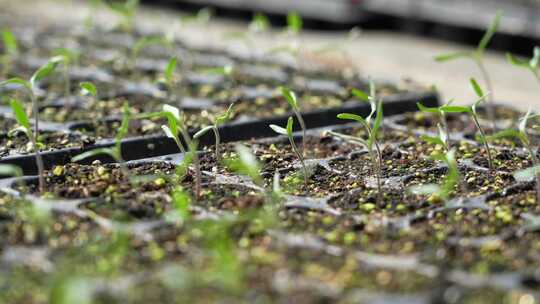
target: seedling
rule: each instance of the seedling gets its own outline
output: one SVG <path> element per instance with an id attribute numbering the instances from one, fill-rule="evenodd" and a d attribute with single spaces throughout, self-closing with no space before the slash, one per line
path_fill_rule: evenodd
<path id="1" fill-rule="evenodd" d="M 165 104 L 160 112 L 145 113 L 137 116 L 138 119 L 145 118 L 161 117 L 167 119 L 167 125 L 162 125 L 161 127 L 167 137 L 172 138 L 180 151 L 193 162 L 195 171 L 195 197 L 197 201 L 201 196 L 202 180 L 202 174 L 200 168 L 200 161 L 197 153 L 198 143 L 197 139 L 192 139 L 184 122 L 183 113 L 181 113 L 179 109 L 173 106 Z M 189 153 L 186 153 L 186 150 L 183 145 L 182 140 L 187 144 Z"/>
<path id="2" fill-rule="evenodd" d="M 229 106 L 227 110 L 224 114 L 217 116 L 213 124 L 209 126 L 204 127 L 192 136 L 196 139 L 198 139 L 211 130 L 213 131 L 215 138 L 215 155 L 216 163 L 220 163 L 220 152 L 219 148 L 220 144 L 220 139 L 219 126 L 220 126 L 230 120 L 232 116 L 232 111 L 234 103 Z"/>
<path id="3" fill-rule="evenodd" d="M 175 85 L 175 75 L 174 75 L 177 68 L 178 61 L 176 57 L 172 57 L 167 64 L 162 79 L 158 80 L 158 81 L 162 83 L 166 86 L 169 97 L 170 100 L 174 99 Z"/>
<path id="4" fill-rule="evenodd" d="M 120 17 L 121 21 L 120 20 L 119 27 L 124 31 L 129 32 L 133 31 L 136 12 L 139 6 L 139 0 L 127 0 L 124 2 L 120 2 L 116 1 L 112 2 L 106 2 L 111 11 Z"/>
<path id="5" fill-rule="evenodd" d="M 531 115 L 531 109 L 529 109 L 527 113 L 521 118 L 517 129 L 509 129 L 501 131 L 489 137 L 493 139 L 506 138 L 515 138 L 519 140 L 524 148 L 526 149 L 530 156 L 532 161 L 533 168 L 540 166 L 540 162 L 531 144 L 527 131 L 527 124 L 529 120 L 536 117 L 540 117 L 540 115 Z M 537 201 L 540 202 L 540 174 L 532 174 L 532 177 L 536 177 L 536 181 Z M 527 170 L 522 172 L 528 172 Z"/>
<path id="6" fill-rule="evenodd" d="M 17 40 L 14 34 L 8 29 L 4 29 L 2 32 L 2 43 L 4 52 L 0 58 L 0 62 L 2 63 L 3 67 L 2 75 L 7 75 L 11 69 L 12 63 L 19 54 L 19 49 Z"/>
<path id="7" fill-rule="evenodd" d="M 442 184 L 428 184 L 416 186 L 411 187 L 409 190 L 411 193 L 419 195 L 435 195 L 443 201 L 447 201 L 454 190 L 459 183 L 460 177 L 459 171 L 455 157 L 455 150 L 452 149 L 444 154 L 439 154 L 431 157 L 432 159 L 444 162 L 448 168 L 446 176 Z"/>
<path id="8" fill-rule="evenodd" d="M 72 158 L 72 162 L 77 162 L 91 157 L 95 157 L 101 155 L 106 155 L 110 156 L 113 160 L 119 164 L 121 169 L 127 178 L 129 174 L 122 155 L 122 141 L 128 133 L 129 128 L 129 124 L 131 117 L 129 106 L 126 101 L 123 106 L 123 115 L 121 125 L 115 138 L 115 144 L 111 147 L 107 147 L 97 148 L 83 153 L 76 156 Z"/>
<path id="9" fill-rule="evenodd" d="M 302 137 L 301 154 L 304 155 L 304 148 L 306 133 L 306 126 L 303 118 L 301 114 L 301 111 L 299 106 L 297 97 L 295 93 L 289 89 L 285 87 L 280 87 L 280 90 L 283 96 L 287 102 L 291 107 L 299 123 L 302 130 Z"/>
<path id="10" fill-rule="evenodd" d="M 436 114 L 438 117 L 439 115 L 440 123 L 437 124 L 439 131 L 439 136 L 438 138 L 444 141 L 443 145 L 447 151 L 450 146 L 450 133 L 445 113 L 442 109 L 443 106 L 449 106 L 454 101 L 451 100 L 441 106 L 437 107 L 426 107 L 418 101 L 417 105 L 418 109 L 422 112 Z M 426 136 L 426 138 L 429 143 L 430 139 Z"/>
<path id="11" fill-rule="evenodd" d="M 39 132 L 39 109 L 37 99 L 34 92 L 38 89 L 38 82 L 50 75 L 55 69 L 58 64 L 62 61 L 62 57 L 53 57 L 44 65 L 35 72 L 28 81 L 20 78 L 12 78 L 6 81 L 0 82 L 0 86 L 12 84 L 13 85 L 18 85 L 25 90 L 26 90 L 30 97 L 32 104 L 32 111 L 34 118 L 34 131 L 26 134 L 32 137 L 31 139 L 36 157 L 36 164 L 38 169 L 39 181 L 39 187 L 40 193 L 44 188 L 45 181 L 43 176 L 44 168 L 43 162 L 39 148 L 38 142 Z M 15 114 L 16 118 L 23 127 L 28 130 L 31 130 L 29 120 L 23 107 L 17 102 L 11 104 Z M 13 106 L 17 108 L 16 112 Z"/>
<path id="12" fill-rule="evenodd" d="M 485 51 L 492 38 L 497 31 L 501 20 L 502 15 L 502 11 L 498 11 L 492 23 L 480 41 L 476 49 L 470 52 L 460 52 L 445 54 L 435 57 L 435 60 L 439 62 L 444 62 L 462 58 L 467 58 L 472 60 L 476 64 L 480 71 L 487 87 L 489 92 L 491 92 L 489 99 L 489 106 L 487 107 L 488 117 L 496 129 L 496 122 L 495 111 L 493 101 L 494 97 L 493 92 L 493 87 L 491 79 L 485 67 L 484 58 Z"/>
<path id="13" fill-rule="evenodd" d="M 76 51 L 65 48 L 58 48 L 53 53 L 58 57 L 62 58 L 63 71 L 64 75 L 64 95 L 66 99 L 71 95 L 71 87 L 70 70 L 72 65 L 77 65 L 80 57 L 80 53 Z"/>
<path id="14" fill-rule="evenodd" d="M 370 91 L 369 95 L 361 90 L 355 89 L 353 90 L 353 94 L 361 100 L 369 102 L 371 106 L 371 112 L 365 119 L 359 115 L 348 113 L 343 113 L 336 115 L 340 119 L 346 119 L 355 121 L 361 124 L 367 133 L 367 140 L 358 137 L 350 136 L 334 132 L 329 133 L 333 135 L 353 142 L 359 143 L 366 147 L 372 163 L 372 168 L 376 175 L 378 192 L 377 195 L 377 203 L 382 202 L 382 184 L 381 186 L 382 157 L 381 150 L 377 138 L 382 124 L 383 116 L 382 100 L 376 97 L 376 88 L 374 83 L 370 80 Z M 374 121 L 372 122 L 373 115 L 375 115 Z"/>
<path id="15" fill-rule="evenodd" d="M 287 136 L 288 138 L 293 151 L 297 156 L 301 163 L 303 169 L 304 181 L 305 186 L 307 189 L 308 181 L 308 174 L 303 155 L 300 152 L 297 147 L 293 136 L 293 126 L 294 120 L 291 116 L 290 118 L 289 116 L 287 124 L 285 129 L 279 126 L 272 124 L 271 123 L 270 128 L 276 132 L 276 133 Z"/>
<path id="16" fill-rule="evenodd" d="M 540 74 L 538 70 L 538 68 L 540 61 L 540 48 L 539 46 L 535 46 L 533 50 L 533 55 L 531 59 L 527 60 L 520 59 L 509 53 L 506 54 L 508 62 L 509 62 L 513 65 L 522 68 L 524 68 L 530 71 L 538 82 L 540 82 Z"/>
<path id="17" fill-rule="evenodd" d="M 289 12 L 287 16 L 287 30 L 290 34 L 297 35 L 302 31 L 303 23 L 303 21 L 301 17 L 298 13 L 294 12 Z"/>
<path id="18" fill-rule="evenodd" d="M 484 130 L 480 124 L 479 121 L 476 108 L 483 102 L 484 102 L 489 93 L 485 94 L 474 78 L 471 78 L 470 82 L 478 98 L 472 105 L 468 106 L 461 106 L 449 105 L 441 106 L 440 108 L 443 112 L 448 113 L 467 113 L 471 115 L 472 119 L 480 134 L 480 139 L 483 144 L 487 154 L 488 158 L 489 169 L 493 171 L 493 162 L 491 153 L 488 141 Z"/>
<path id="19" fill-rule="evenodd" d="M 435 145 L 438 145 L 443 147 L 445 151 L 448 151 L 449 149 L 448 139 L 448 135 L 440 123 L 437 125 L 438 129 L 438 136 L 421 135 L 421 137 L 420 138 L 428 143 Z"/>
<path id="20" fill-rule="evenodd" d="M 226 166 L 232 170 L 240 174 L 248 176 L 253 182 L 253 183 L 262 188 L 264 188 L 264 181 L 260 174 L 261 166 L 256 157 L 252 153 L 249 148 L 241 144 L 235 144 L 235 151 L 238 157 L 237 158 L 227 159 L 224 160 Z"/>
<path id="21" fill-rule="evenodd" d="M 81 96 L 82 95 L 85 96 L 89 96 L 94 99 L 97 98 L 97 89 L 93 83 L 89 82 L 82 82 L 79 84 Z"/>

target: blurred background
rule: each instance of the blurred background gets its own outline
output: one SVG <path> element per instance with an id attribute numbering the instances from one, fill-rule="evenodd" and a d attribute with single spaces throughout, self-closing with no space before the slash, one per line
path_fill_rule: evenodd
<path id="1" fill-rule="evenodd" d="M 366 30 L 389 30 L 436 38 L 445 39 L 466 44 L 476 44 L 498 10 L 504 11 L 504 18 L 499 28 L 498 34 L 490 45 L 492 49 L 509 51 L 527 56 L 540 39 L 540 0 L 377 0 L 215 0 L 159 0 L 146 2 L 150 4 L 168 5 L 177 9 L 192 10 L 204 7 L 212 7 L 219 16 L 246 19 L 254 12 L 262 12 L 272 17 L 273 23 L 284 23 L 278 18 L 292 11 L 299 13 L 306 21 L 305 27 L 322 30 L 341 30 L 354 26 L 359 26 Z"/>

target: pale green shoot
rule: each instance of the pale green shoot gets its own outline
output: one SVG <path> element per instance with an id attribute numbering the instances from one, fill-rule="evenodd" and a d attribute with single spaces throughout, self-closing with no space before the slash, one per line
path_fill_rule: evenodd
<path id="1" fill-rule="evenodd" d="M 301 151 L 302 157 L 304 154 L 304 149 L 306 133 L 306 125 L 304 120 L 301 114 L 301 110 L 299 104 L 296 94 L 288 88 L 286 87 L 282 87 L 278 88 L 280 89 L 282 95 L 287 102 L 291 107 L 299 123 L 302 130 L 302 143 L 300 151 Z"/>
<path id="2" fill-rule="evenodd" d="M 474 51 L 468 52 L 460 52 L 441 55 L 435 57 L 435 60 L 439 62 L 444 62 L 464 58 L 471 59 L 478 67 L 483 77 L 488 90 L 491 94 L 489 98 L 489 105 L 487 109 L 489 119 L 492 123 L 495 130 L 495 111 L 493 103 L 493 98 L 494 100 L 492 81 L 485 67 L 484 60 L 484 54 L 488 44 L 497 31 L 499 27 L 502 16 L 502 11 L 498 11 L 493 21 Z"/>
<path id="3" fill-rule="evenodd" d="M 275 132 L 281 135 L 287 136 L 293 151 L 296 155 L 301 163 L 303 170 L 304 179 L 304 183 L 307 190 L 308 180 L 308 172 L 305 163 L 303 155 L 298 149 L 295 142 L 293 135 L 293 125 L 294 121 L 293 117 L 289 117 L 287 123 L 286 128 L 285 128 L 272 124 L 268 126 Z"/>
<path id="4" fill-rule="evenodd" d="M 216 117 L 216 118 L 212 125 L 206 126 L 204 127 L 192 136 L 196 139 L 198 139 L 211 130 L 214 134 L 215 140 L 215 155 L 216 163 L 219 163 L 221 159 L 220 154 L 220 150 L 219 150 L 221 139 L 219 131 L 219 127 L 223 124 L 227 122 L 232 118 L 233 112 L 234 103 L 228 107 L 226 112 Z"/>
<path id="5" fill-rule="evenodd" d="M 469 106 L 465 106 L 445 105 L 440 107 L 441 110 L 446 113 L 468 113 L 472 118 L 475 125 L 480 133 L 480 137 L 486 151 L 488 158 L 488 162 L 490 170 L 493 170 L 493 160 L 490 149 L 486 134 L 479 122 L 478 115 L 476 110 L 477 106 L 484 102 L 489 93 L 485 94 L 474 78 L 471 78 L 470 83 L 478 97 L 478 98 L 473 104 Z"/>
<path id="6" fill-rule="evenodd" d="M 39 126 L 39 109 L 36 97 L 34 93 L 38 86 L 38 82 L 50 75 L 56 68 L 59 63 L 63 60 L 61 57 L 52 57 L 46 64 L 41 67 L 33 74 L 29 80 L 25 80 L 20 78 L 12 78 L 2 82 L 0 82 L 0 86 L 11 85 L 18 85 L 28 92 L 32 103 L 32 111 L 34 115 L 34 129 L 31 140 L 36 158 L 36 164 L 38 169 L 39 181 L 39 187 L 40 193 L 44 188 L 44 179 L 43 175 L 44 171 L 44 166 L 42 157 L 38 146 Z M 22 113 L 26 116 L 25 110 L 19 111 L 19 114 L 15 113 L 16 117 L 22 118 Z M 17 102 L 13 105 L 17 106 L 21 104 Z M 20 108 L 24 108 L 21 105 Z M 27 124 L 29 130 L 29 123 L 28 125 Z"/>
<path id="7" fill-rule="evenodd" d="M 452 104 L 453 100 L 452 99 L 443 105 L 438 107 L 426 107 L 418 101 L 417 106 L 420 111 L 426 113 L 430 113 L 435 114 L 439 116 L 440 122 L 438 125 L 439 133 L 439 137 L 441 140 L 444 136 L 445 141 L 444 146 L 447 151 L 450 146 L 450 132 L 447 121 L 445 112 L 440 109 L 444 106 L 448 106 Z M 442 132 L 441 130 L 442 127 Z"/>
<path id="8" fill-rule="evenodd" d="M 445 154 L 440 154 L 432 157 L 432 159 L 444 162 L 448 168 L 446 176 L 442 184 L 441 185 L 435 184 L 428 184 L 410 187 L 409 191 L 414 194 L 421 195 L 435 195 L 444 201 L 447 201 L 457 185 L 459 184 L 459 178 L 460 176 L 459 171 L 455 157 L 455 150 L 452 149 Z"/>
<path id="9" fill-rule="evenodd" d="M 515 66 L 527 69 L 528 70 L 532 73 L 537 81 L 540 82 L 540 74 L 538 70 L 538 68 L 540 61 L 540 48 L 539 46 L 535 46 L 533 50 L 533 57 L 528 60 L 521 59 L 516 57 L 510 53 L 507 53 L 506 55 L 508 62 Z"/>

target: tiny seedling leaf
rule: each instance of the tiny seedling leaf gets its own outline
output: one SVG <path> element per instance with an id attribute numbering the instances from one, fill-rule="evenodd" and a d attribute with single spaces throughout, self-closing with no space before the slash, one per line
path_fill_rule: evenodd
<path id="1" fill-rule="evenodd" d="M 362 117 L 358 115 L 350 113 L 341 113 L 337 115 L 337 118 L 342 119 L 353 120 L 358 122 L 365 126 L 367 126 L 368 125 L 366 120 Z"/>
<path id="2" fill-rule="evenodd" d="M 6 29 L 2 31 L 2 40 L 6 53 L 10 55 L 16 55 L 18 52 L 18 45 L 17 40 L 15 36 L 10 30 Z"/>
<path id="3" fill-rule="evenodd" d="M 301 17 L 298 13 L 294 12 L 289 12 L 287 16 L 287 29 L 292 33 L 297 34 L 301 31 L 303 26 L 303 22 Z"/>
<path id="4" fill-rule="evenodd" d="M 162 107 L 163 112 L 170 113 L 175 120 L 179 122 L 180 120 L 181 122 L 180 110 L 176 107 L 166 104 Z"/>
<path id="5" fill-rule="evenodd" d="M 451 53 L 447 54 L 439 55 L 434 58 L 436 62 L 444 62 L 453 60 L 461 58 L 469 57 L 471 56 L 470 53 L 466 52 L 457 52 L 455 53 Z"/>
<path id="6" fill-rule="evenodd" d="M 423 134 L 420 138 L 424 141 L 431 144 L 436 145 L 446 146 L 442 139 L 439 138 L 439 137 L 424 135 Z"/>
<path id="7" fill-rule="evenodd" d="M 116 160 L 116 155 L 113 149 L 111 148 L 100 148 L 88 151 L 87 151 L 76 156 L 72 158 L 71 162 L 78 162 L 88 158 L 94 157 L 105 154 L 111 157 Z"/>
<path id="8" fill-rule="evenodd" d="M 471 77 L 470 82 L 471 85 L 478 97 L 481 97 L 485 95 L 482 89 L 478 83 L 473 77 L 472 79 Z"/>
<path id="9" fill-rule="evenodd" d="M 435 107 L 427 107 L 422 104 L 419 102 L 417 102 L 417 106 L 418 108 L 421 112 L 430 113 L 440 113 L 440 109 Z"/>
<path id="10" fill-rule="evenodd" d="M 288 88 L 286 87 L 281 87 L 279 88 L 282 94 L 282 95 L 288 103 L 294 110 L 298 110 L 299 109 L 298 105 L 298 101 L 295 93 Z"/>
<path id="11" fill-rule="evenodd" d="M 193 136 L 193 138 L 197 139 L 204 135 L 205 134 L 210 131 L 215 127 L 213 126 L 207 126 L 196 132 Z"/>
<path id="12" fill-rule="evenodd" d="M 470 107 L 462 106 L 448 105 L 444 105 L 440 107 L 441 111 L 442 111 L 446 113 L 470 113 L 471 111 Z"/>
<path id="13" fill-rule="evenodd" d="M 293 132 L 293 125 L 294 121 L 293 117 L 289 117 L 287 122 L 286 129 L 286 135 L 290 138 L 292 138 Z"/>
<path id="14" fill-rule="evenodd" d="M 369 95 L 365 92 L 359 89 L 353 88 L 351 91 L 352 94 L 356 97 L 362 101 L 368 102 L 369 100 Z"/>
<path id="15" fill-rule="evenodd" d="M 287 130 L 284 128 L 274 124 L 270 124 L 269 127 L 275 132 L 281 135 L 287 135 Z"/>
<path id="16" fill-rule="evenodd" d="M 175 135 L 174 134 L 168 126 L 164 125 L 161 126 L 161 127 L 167 137 L 171 138 L 176 140 L 177 136 Z"/>
<path id="17" fill-rule="evenodd" d="M 531 117 L 532 108 L 529 108 L 525 115 L 520 119 L 520 124 L 519 122 L 518 128 L 521 133 L 526 134 L 526 129 L 528 122 L 528 121 Z"/>
<path id="18" fill-rule="evenodd" d="M 31 129 L 28 116 L 27 115 L 24 108 L 21 103 L 17 100 L 15 99 L 11 99 L 10 101 L 10 105 L 13 112 L 18 123 L 25 129 L 26 129 L 26 133 L 29 135 L 31 131 Z"/>
<path id="19" fill-rule="evenodd" d="M 16 85 L 20 85 L 24 87 L 29 90 L 31 90 L 31 84 L 27 81 L 20 78 L 12 78 L 5 81 L 1 82 L 0 81 L 0 86 L 11 85 L 9 84 Z"/>
<path id="20" fill-rule="evenodd" d="M 506 57 L 508 62 L 513 65 L 515 66 L 522 67 L 528 67 L 529 65 L 530 64 L 526 61 L 522 59 L 516 57 L 512 54 L 510 53 L 506 53 Z"/>
<path id="21" fill-rule="evenodd" d="M 79 84 L 79 85 L 81 89 L 81 93 L 84 95 L 87 95 L 95 97 L 97 96 L 97 90 L 95 86 L 95 85 L 90 82 L 83 82 Z"/>
<path id="22" fill-rule="evenodd" d="M 234 104 L 235 103 L 230 104 L 226 112 L 216 118 L 215 125 L 218 126 L 230 120 L 232 116 L 233 112 Z"/>
<path id="23" fill-rule="evenodd" d="M 477 50 L 478 53 L 481 54 L 483 53 L 494 35 L 497 31 L 499 27 L 502 15 L 502 11 L 497 11 L 495 18 L 486 32 L 479 43 Z"/>
<path id="24" fill-rule="evenodd" d="M 176 57 L 172 57 L 169 61 L 166 67 L 165 72 L 165 78 L 168 84 L 172 84 L 174 77 L 174 73 L 177 67 L 177 59 Z"/>
<path id="25" fill-rule="evenodd" d="M 37 82 L 41 81 L 43 79 L 51 74 L 56 68 L 58 64 L 64 60 L 62 56 L 56 56 L 52 58 L 46 63 L 46 64 L 41 67 L 34 73 L 30 79 L 30 83 L 33 89 L 34 88 L 35 88 Z"/>

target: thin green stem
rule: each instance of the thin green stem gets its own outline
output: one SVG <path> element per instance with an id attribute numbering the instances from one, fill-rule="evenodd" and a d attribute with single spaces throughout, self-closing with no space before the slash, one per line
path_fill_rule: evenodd
<path id="1" fill-rule="evenodd" d="M 480 133 L 483 143 L 485 149 L 488 157 L 488 161 L 489 169 L 492 170 L 493 170 L 493 164 L 492 157 L 488 142 L 484 131 L 480 124 L 476 115 L 477 114 L 471 113 L 472 116 L 475 124 Z"/>
<path id="2" fill-rule="evenodd" d="M 34 133 L 31 139 L 33 145 L 36 158 L 36 162 L 38 171 L 39 187 L 39 192 L 43 192 L 45 186 L 44 173 L 44 165 L 42 157 L 39 148 L 38 144 L 39 126 L 39 110 L 37 100 L 32 90 L 30 93 L 32 104 L 34 120 Z"/>
<path id="3" fill-rule="evenodd" d="M 219 148 L 220 142 L 221 141 L 219 131 L 217 126 L 215 124 L 212 129 L 213 129 L 214 134 L 215 138 L 215 154 L 216 164 L 219 164 L 220 160 L 220 152 Z"/>
<path id="4" fill-rule="evenodd" d="M 301 127 L 302 131 L 302 139 L 301 152 L 304 157 L 304 149 L 306 133 L 306 126 L 302 116 L 301 115 L 299 111 L 295 109 L 294 112 Z"/>
<path id="5" fill-rule="evenodd" d="M 298 147 L 297 147 L 293 137 L 289 137 L 289 140 L 292 148 L 295 154 L 296 154 L 300 161 L 303 169 L 304 175 L 304 183 L 307 190 L 308 180 L 308 174 L 307 169 L 305 165 L 304 159 L 301 153 L 299 152 Z"/>

